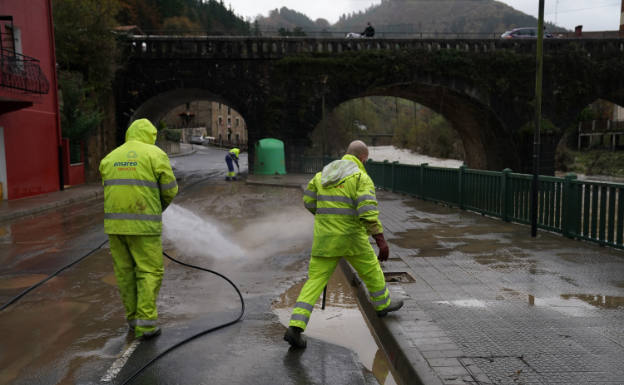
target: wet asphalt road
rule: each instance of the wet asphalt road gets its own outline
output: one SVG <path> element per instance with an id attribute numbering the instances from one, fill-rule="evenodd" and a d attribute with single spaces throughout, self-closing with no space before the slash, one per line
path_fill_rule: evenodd
<path id="1" fill-rule="evenodd" d="M 305 278 L 311 237 L 312 220 L 300 203 L 301 192 L 295 189 L 249 186 L 240 181 L 229 183 L 225 181 L 224 150 L 200 148 L 195 155 L 171 159 L 182 189 L 179 195 L 165 214 L 164 250 L 185 262 L 216 270 L 237 283 L 244 296 L 246 311 L 243 321 L 194 340 L 157 361 L 135 379 L 132 384 L 376 384 L 388 378 L 388 368 L 379 350 L 368 366 L 376 369 L 375 375 L 362 364 L 362 359 L 351 349 L 315 339 L 313 329 L 306 352 L 290 351 L 282 338 L 285 328 L 282 324 L 297 293 L 291 289 Z M 165 260 L 165 274 L 158 303 L 163 334 L 157 339 L 137 344 L 127 330 L 111 264 L 108 243 L 86 259 L 43 285 L 0 314 L 0 384 L 119 384 L 158 354 L 184 338 L 235 319 L 240 311 L 240 302 L 233 288 L 222 279 L 208 273 L 192 270 Z M 92 251 L 107 239 L 103 232 L 101 203 L 81 204 L 3 225 L 0 235 L 0 303 L 4 303 L 18 293 L 65 265 Z M 348 284 L 333 284 L 327 317 L 340 319 L 347 314 L 360 314 L 354 301 L 347 302 Z M 129 348 L 135 348 L 124 365 L 116 369 L 119 358 Z M 241 156 L 241 171 L 246 172 L 246 156 Z"/>

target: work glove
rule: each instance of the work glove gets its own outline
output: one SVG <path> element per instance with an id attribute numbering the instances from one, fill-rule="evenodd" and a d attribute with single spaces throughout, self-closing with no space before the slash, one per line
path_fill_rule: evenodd
<path id="1" fill-rule="evenodd" d="M 379 249 L 379 253 L 378 258 L 379 261 L 385 261 L 388 259 L 389 255 L 389 248 L 385 240 L 383 233 L 378 233 L 380 234 L 375 234 L 371 236 L 374 238 Z"/>

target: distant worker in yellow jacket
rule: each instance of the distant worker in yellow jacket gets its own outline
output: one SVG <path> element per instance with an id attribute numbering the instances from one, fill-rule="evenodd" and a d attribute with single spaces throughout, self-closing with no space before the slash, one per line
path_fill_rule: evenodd
<path id="1" fill-rule="evenodd" d="M 315 304 L 341 258 L 345 258 L 355 269 L 367 288 L 372 302 L 379 318 L 402 307 L 404 301 L 391 299 L 379 261 L 388 260 L 389 249 L 384 237 L 382 225 L 378 217 L 379 213 L 374 184 L 363 166 L 368 158 L 368 148 L 363 142 L 358 140 L 350 144 L 344 157 L 329 164 L 309 182 L 303 197 L 304 205 L 315 217 L 313 242 L 307 280 L 304 285 L 295 304 L 284 339 L 294 348 L 306 348 L 306 341 L 302 333 L 306 328 Z M 369 234 L 374 238 L 379 249 L 379 256 L 375 256 L 374 251 L 369 241 Z"/>
<path id="2" fill-rule="evenodd" d="M 157 323 L 158 317 L 156 302 L 164 273 L 161 237 L 162 229 L 161 215 L 177 194 L 178 186 L 167 155 L 155 145 L 157 130 L 148 119 L 140 119 L 133 122 L 127 130 L 125 143 L 108 154 L 101 162 L 99 167 L 104 187 L 104 230 L 109 235 L 110 247 L 113 260 L 114 270 L 129 326 L 134 332 L 136 338 L 147 339 L 159 335 L 161 331 Z"/>
<path id="3" fill-rule="evenodd" d="M 238 160 L 239 159 L 240 149 L 236 148 L 232 148 L 225 156 L 225 160 L 228 168 L 228 172 L 226 177 L 226 181 L 234 180 L 233 181 L 237 180 L 236 174 L 234 170 L 234 163 L 235 163 L 239 173 L 240 171 Z"/>

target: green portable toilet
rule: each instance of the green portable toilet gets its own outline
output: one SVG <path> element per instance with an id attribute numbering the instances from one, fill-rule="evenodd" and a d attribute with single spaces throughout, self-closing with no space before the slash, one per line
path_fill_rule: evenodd
<path id="1" fill-rule="evenodd" d="M 266 138 L 258 141 L 255 147 L 255 153 L 254 174 L 261 175 L 272 175 L 279 174 L 286 175 L 285 164 L 284 145 L 282 141 L 274 138 Z"/>

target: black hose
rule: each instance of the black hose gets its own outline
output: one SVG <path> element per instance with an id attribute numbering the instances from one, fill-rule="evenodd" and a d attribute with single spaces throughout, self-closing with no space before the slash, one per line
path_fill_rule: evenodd
<path id="1" fill-rule="evenodd" d="M 31 291 L 35 289 L 43 284 L 63 271 L 76 264 L 84 259 L 93 253 L 98 250 L 105 244 L 109 241 L 107 240 L 102 242 L 99 246 L 75 261 L 63 267 L 36 284 L 23 291 L 19 294 L 11 299 L 6 303 L 0 306 L 0 311 L 4 310 L 9 306 L 16 302 Z"/>
<path id="2" fill-rule="evenodd" d="M 168 348 L 147 363 L 139 369 L 131 376 L 124 381 L 123 385 L 130 383 L 134 379 L 144 370 L 156 361 L 164 356 L 168 353 L 182 345 L 196 338 L 209 333 L 231 325 L 241 320 L 244 314 L 245 308 L 244 300 L 240 291 L 236 285 L 227 277 L 215 271 L 186 263 L 180 261 L 170 256 L 166 252 L 162 252 L 166 257 L 172 261 L 184 266 L 212 273 L 222 278 L 232 285 L 240 298 L 241 304 L 241 311 L 237 318 L 231 321 L 203 331 L 185 339 Z M 65 270 L 81 261 L 101 248 L 109 240 L 106 240 L 97 247 L 78 259 L 58 270 L 43 280 L 25 290 L 0 307 L 0 312 L 16 302 L 28 293 L 40 286 L 47 281 Z"/>
<path id="3" fill-rule="evenodd" d="M 244 314 L 245 306 L 244 300 L 240 291 L 236 285 L 227 277 L 215 271 L 179 261 L 170 256 L 165 252 L 162 253 L 172 261 L 184 266 L 212 273 L 224 279 L 233 286 L 240 298 L 241 302 L 241 312 L 237 318 L 229 322 L 223 324 L 198 333 L 183 340 L 170 347 L 155 357 L 139 369 L 122 383 L 122 385 L 128 384 L 139 375 L 139 374 L 153 363 L 178 347 L 196 338 L 209 333 L 231 325 L 241 320 Z"/>

